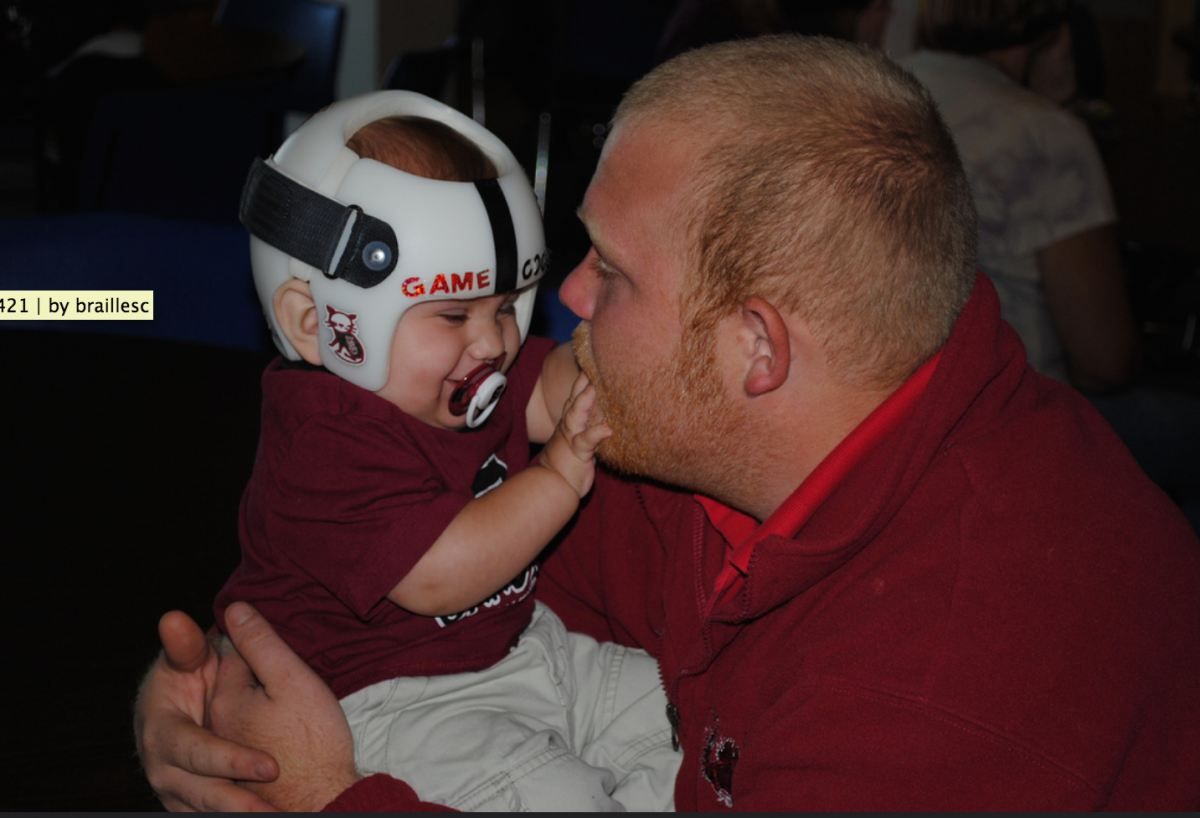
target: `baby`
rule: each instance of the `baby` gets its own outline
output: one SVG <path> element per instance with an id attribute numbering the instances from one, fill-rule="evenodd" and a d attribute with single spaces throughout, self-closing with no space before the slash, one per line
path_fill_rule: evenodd
<path id="1" fill-rule="evenodd" d="M 535 602 L 537 556 L 573 514 L 592 484 L 594 447 L 609 434 L 604 424 L 587 425 L 595 391 L 577 369 L 569 347 L 527 337 L 535 289 L 547 259 L 536 202 L 511 153 L 486 130 L 442 104 L 407 92 L 381 92 L 335 104 L 307 121 L 268 162 L 255 163 L 243 194 L 242 221 L 251 229 L 255 283 L 282 357 L 265 372 L 261 443 L 239 516 L 243 560 L 214 603 L 219 627 L 230 602 L 250 600 L 336 693 L 350 721 L 359 769 L 405 778 L 425 800 L 471 810 L 670 809 L 679 756 L 673 750 L 656 663 L 644 653 L 569 633 L 550 610 Z M 546 444 L 530 465 L 530 442 Z"/>

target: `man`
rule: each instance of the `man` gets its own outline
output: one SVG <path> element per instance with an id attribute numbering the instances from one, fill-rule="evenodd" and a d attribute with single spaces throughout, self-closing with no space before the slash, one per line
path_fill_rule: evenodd
<path id="1" fill-rule="evenodd" d="M 1200 797 L 1200 555 L 1185 523 L 1078 394 L 1029 370 L 1017 337 L 1000 320 L 995 292 L 973 273 L 976 225 L 970 195 L 950 137 L 921 86 L 882 57 L 831 41 L 775 38 L 701 48 L 658 68 L 627 94 L 580 213 L 595 246 L 562 286 L 561 299 L 583 318 L 576 349 L 614 434 L 599 450 L 606 463 L 645 482 L 607 475 L 543 571 L 542 597 L 574 629 L 646 648 L 659 659 L 683 759 L 674 797 L 679 810 L 1195 809 Z M 225 779 L 254 780 L 257 793 L 278 806 L 419 809 L 408 785 L 379 775 L 358 783 L 335 702 L 247 606 L 231 608 L 231 634 L 260 681 L 235 657 L 217 666 L 191 620 L 171 614 L 162 625 L 166 656 L 150 674 L 141 704 L 143 755 L 151 780 L 168 805 L 244 807 L 257 803 Z M 204 732 L 205 718 L 235 745 Z"/>

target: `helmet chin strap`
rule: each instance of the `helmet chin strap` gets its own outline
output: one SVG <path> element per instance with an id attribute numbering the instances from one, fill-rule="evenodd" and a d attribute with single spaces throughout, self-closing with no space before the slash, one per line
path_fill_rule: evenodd
<path id="1" fill-rule="evenodd" d="M 507 356 L 503 352 L 498 358 L 480 365 L 458 383 L 450 396 L 449 407 L 452 416 L 466 416 L 466 423 L 469 428 L 477 428 L 485 422 L 497 405 L 506 385 L 506 378 L 500 371 Z"/>

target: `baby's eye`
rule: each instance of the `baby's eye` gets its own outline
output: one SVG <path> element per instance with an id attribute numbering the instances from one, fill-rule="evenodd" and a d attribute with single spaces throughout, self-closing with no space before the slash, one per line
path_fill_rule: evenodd
<path id="1" fill-rule="evenodd" d="M 508 301 L 501 305 L 498 311 L 499 314 L 504 315 L 515 315 L 516 311 L 516 300 Z"/>
<path id="2" fill-rule="evenodd" d="M 440 315 L 451 324 L 456 325 L 460 325 L 465 323 L 467 319 L 467 314 L 465 313 L 441 313 Z"/>

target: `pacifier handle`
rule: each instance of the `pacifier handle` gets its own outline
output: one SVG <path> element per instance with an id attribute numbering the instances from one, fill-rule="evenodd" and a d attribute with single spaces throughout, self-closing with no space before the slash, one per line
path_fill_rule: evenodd
<path id="1" fill-rule="evenodd" d="M 449 401 L 449 410 L 453 416 L 466 416 L 466 423 L 469 428 L 475 428 L 483 424 L 495 408 L 506 386 L 506 377 L 500 371 L 506 357 L 503 352 L 497 359 L 482 364 L 473 370 L 456 385 Z"/>

